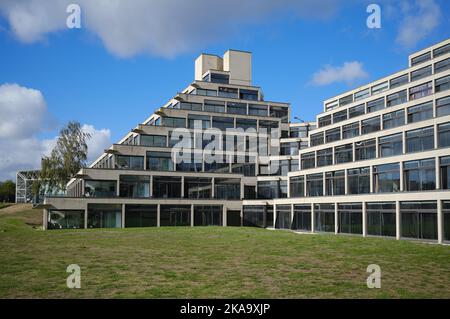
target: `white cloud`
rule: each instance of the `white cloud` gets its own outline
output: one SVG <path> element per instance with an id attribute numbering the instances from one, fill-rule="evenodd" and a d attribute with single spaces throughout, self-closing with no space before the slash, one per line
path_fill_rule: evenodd
<path id="1" fill-rule="evenodd" d="M 400 25 L 399 32 L 396 39 L 397 43 L 406 48 L 414 47 L 417 43 L 427 37 L 440 23 L 442 16 L 439 6 L 435 2 L 434 0 L 417 0 L 413 3 L 409 2 L 402 2 L 401 9 L 403 17 L 404 17 Z"/>
<path id="2" fill-rule="evenodd" d="M 56 143 L 57 136 L 51 139 L 40 139 L 39 134 L 48 130 L 48 119 L 52 117 L 48 111 L 46 103 L 42 93 L 38 90 L 23 87 L 16 84 L 2 84 L 0 88 L 0 135 L 0 180 L 9 179 L 14 179 L 16 171 L 23 170 L 36 169 L 40 167 L 40 160 L 42 156 L 49 155 Z M 92 138 L 88 143 L 88 161 L 94 160 L 107 147 L 111 145 L 110 138 L 110 130 L 106 129 L 97 130 L 91 125 L 84 124 L 83 130 L 91 134 Z"/>
<path id="3" fill-rule="evenodd" d="M 75 2 L 82 8 L 82 27 L 86 28 L 101 39 L 107 49 L 114 54 L 121 57 L 127 57 L 143 53 L 164 56 L 171 56 L 188 51 L 198 49 L 205 45 L 227 37 L 231 38 L 238 33 L 238 27 L 248 23 L 256 23 L 268 20 L 275 20 L 278 12 L 288 12 L 297 16 L 307 18 L 327 18 L 334 14 L 341 0 L 325 0 L 321 1 L 309 0 L 300 1 L 292 0 L 227 0 L 198 0 L 194 1 L 178 0 L 114 0 L 79 0 Z M 12 0 L 7 0 L 0 3 L 0 11 L 6 18 L 14 35 L 23 42 L 33 42 L 43 40 L 46 34 L 66 29 L 66 7 L 73 0 L 23 0 L 19 2 Z"/>
<path id="4" fill-rule="evenodd" d="M 357 81 L 364 79 L 368 77 L 368 73 L 364 69 L 362 63 L 357 61 L 350 62 L 346 62 L 341 66 L 335 66 L 327 65 L 313 75 L 312 84 L 319 86 L 330 85 L 328 84 L 343 82 L 350 85 L 355 83 Z"/>

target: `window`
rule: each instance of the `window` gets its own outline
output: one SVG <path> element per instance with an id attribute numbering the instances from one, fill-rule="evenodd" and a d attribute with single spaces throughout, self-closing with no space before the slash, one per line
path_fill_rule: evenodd
<path id="1" fill-rule="evenodd" d="M 268 115 L 268 105 L 249 104 L 249 115 L 258 116 L 262 116 L 267 117 Z"/>
<path id="2" fill-rule="evenodd" d="M 180 102 L 179 102 L 172 107 L 175 109 L 191 110 L 196 111 L 202 111 L 203 107 L 201 103 Z"/>
<path id="3" fill-rule="evenodd" d="M 397 77 L 391 80 L 390 81 L 390 88 L 393 89 L 397 87 L 399 87 L 408 83 L 409 83 L 409 74 L 404 74 L 404 75 Z"/>
<path id="4" fill-rule="evenodd" d="M 314 227 L 315 231 L 322 232 L 335 232 L 335 208 L 334 204 L 314 204 Z"/>
<path id="5" fill-rule="evenodd" d="M 289 118 L 288 113 L 288 109 L 289 108 L 270 105 L 269 110 L 269 116 L 273 117 L 280 118 L 282 123 L 287 123 Z"/>
<path id="6" fill-rule="evenodd" d="M 308 135 L 308 126 L 292 126 L 289 128 L 290 130 L 289 138 L 306 138 Z"/>
<path id="7" fill-rule="evenodd" d="M 115 180 L 113 181 L 97 180 L 85 180 L 85 184 L 84 195 L 87 197 L 102 197 L 106 198 L 115 197 L 116 195 L 116 187 L 117 183 Z"/>
<path id="8" fill-rule="evenodd" d="M 247 104 L 243 103 L 231 102 L 227 102 L 227 113 L 232 114 L 246 115 L 247 113 Z"/>
<path id="9" fill-rule="evenodd" d="M 406 191 L 419 191 L 432 190 L 436 189 L 435 158 L 420 160 L 404 162 L 404 187 Z"/>
<path id="10" fill-rule="evenodd" d="M 305 195 L 305 191 L 304 176 L 296 176 L 290 178 L 290 197 L 294 198 L 297 197 L 304 197 Z"/>
<path id="11" fill-rule="evenodd" d="M 370 89 L 368 88 L 354 94 L 354 100 L 355 102 L 361 100 L 370 96 Z"/>
<path id="12" fill-rule="evenodd" d="M 437 205 L 435 201 L 433 202 L 400 202 L 401 226 L 401 236 L 407 238 L 437 240 Z"/>
<path id="13" fill-rule="evenodd" d="M 271 206 L 261 205 L 247 205 L 243 207 L 243 225 L 253 227 L 269 227 L 273 226 L 273 208 L 270 210 Z"/>
<path id="14" fill-rule="evenodd" d="M 322 132 L 314 134 L 313 133 L 310 137 L 310 140 L 311 146 L 315 146 L 324 144 L 324 133 Z"/>
<path id="15" fill-rule="evenodd" d="M 447 97 L 436 100 L 436 110 L 437 116 L 441 116 L 450 115 L 450 96 L 447 96 Z"/>
<path id="16" fill-rule="evenodd" d="M 245 156 L 245 159 L 243 158 L 239 158 L 240 162 L 238 162 L 238 157 L 239 156 L 235 155 L 234 160 L 232 164 L 232 172 L 235 173 L 241 174 L 245 176 L 255 176 L 255 161 L 256 161 L 255 157 L 247 156 Z M 242 164 L 242 159 L 246 161 Z"/>
<path id="17" fill-rule="evenodd" d="M 231 98 L 235 98 L 237 99 L 239 97 L 238 90 L 237 88 L 222 87 L 218 87 L 218 96 L 221 97 Z"/>
<path id="18" fill-rule="evenodd" d="M 448 44 L 434 50 L 433 51 L 433 57 L 436 58 L 440 56 L 444 55 L 450 52 L 450 44 Z"/>
<path id="19" fill-rule="evenodd" d="M 208 112 L 223 113 L 225 113 L 225 102 L 221 101 L 209 100 L 205 100 L 204 103 L 204 110 Z"/>
<path id="20" fill-rule="evenodd" d="M 300 204 L 298 205 L 293 205 L 293 214 L 292 229 L 294 230 L 311 231 L 311 215 L 312 217 L 311 209 L 311 205 L 309 204 L 304 205 Z"/>
<path id="21" fill-rule="evenodd" d="M 386 80 L 386 82 L 381 83 L 372 87 L 372 89 L 371 87 L 372 95 L 375 95 L 383 92 L 389 89 L 389 84 Z"/>
<path id="22" fill-rule="evenodd" d="M 212 126 L 213 128 L 217 128 L 221 130 L 225 130 L 228 128 L 234 128 L 234 118 L 224 117 L 217 117 L 213 116 L 212 119 Z"/>
<path id="23" fill-rule="evenodd" d="M 430 119 L 433 117 L 433 103 L 432 101 L 430 102 L 424 103 L 414 106 L 408 108 L 407 111 L 407 116 L 408 124 Z"/>
<path id="24" fill-rule="evenodd" d="M 356 122 L 346 125 L 343 126 L 343 130 L 342 135 L 343 133 L 343 139 L 345 139 L 355 137 L 359 135 L 359 122 Z"/>
<path id="25" fill-rule="evenodd" d="M 338 229 L 339 233 L 356 234 L 362 234 L 362 203 L 346 203 L 344 204 L 338 204 Z"/>
<path id="26" fill-rule="evenodd" d="M 141 170 L 145 169 L 144 168 L 144 157 L 142 156 L 132 156 L 120 155 L 116 155 L 116 159 L 115 168 L 120 169 Z"/>
<path id="27" fill-rule="evenodd" d="M 202 170 L 202 163 L 203 161 L 201 152 L 186 152 L 178 158 L 178 160 L 176 164 L 176 171 L 193 172 L 201 172 Z"/>
<path id="28" fill-rule="evenodd" d="M 428 82 L 426 83 L 409 89 L 409 99 L 410 101 L 422 98 L 432 94 L 432 82 Z"/>
<path id="29" fill-rule="evenodd" d="M 344 106 L 353 102 L 353 95 L 349 95 L 344 97 L 340 99 L 339 100 L 339 106 Z"/>
<path id="30" fill-rule="evenodd" d="M 194 94 L 202 96 L 217 96 L 217 92 L 216 90 L 202 89 L 196 89 Z"/>
<path id="31" fill-rule="evenodd" d="M 365 105 L 363 104 L 362 104 L 349 108 L 349 118 L 352 118 L 365 114 Z"/>
<path id="32" fill-rule="evenodd" d="M 331 172 L 326 172 L 325 175 L 325 186 L 326 196 L 345 195 L 345 173 L 344 169 L 339 171 Z"/>
<path id="33" fill-rule="evenodd" d="M 240 89 L 240 94 L 239 98 L 245 100 L 253 100 L 257 101 L 258 99 L 258 91 L 252 90 Z"/>
<path id="34" fill-rule="evenodd" d="M 442 204 L 443 224 L 443 237 L 444 241 L 449 242 L 450 240 L 450 202 L 448 201 L 443 201 Z"/>
<path id="35" fill-rule="evenodd" d="M 345 144 L 347 145 L 337 146 L 335 148 L 335 164 L 345 163 L 352 162 L 353 160 L 353 145 L 351 144 Z"/>
<path id="36" fill-rule="evenodd" d="M 450 69 L 450 58 L 443 60 L 434 64 L 434 67 L 435 73 L 439 73 L 447 70 Z"/>
<path id="37" fill-rule="evenodd" d="M 366 134 L 378 131 L 380 130 L 380 116 L 375 116 L 377 117 L 370 118 L 362 121 L 361 124 L 361 132 L 362 134 Z"/>
<path id="38" fill-rule="evenodd" d="M 277 121 L 264 121 L 260 120 L 259 123 L 259 130 L 262 131 L 267 130 L 265 131 L 269 134 L 275 130 L 277 130 L 279 126 Z"/>
<path id="39" fill-rule="evenodd" d="M 315 168 L 315 152 L 308 152 L 310 153 L 305 153 L 301 155 L 301 167 L 303 170 L 306 169 Z"/>
<path id="40" fill-rule="evenodd" d="M 391 107 L 407 102 L 407 90 L 403 90 L 396 93 L 388 95 L 387 98 L 387 107 Z"/>
<path id="41" fill-rule="evenodd" d="M 258 181 L 258 198 L 261 199 L 286 198 L 287 196 L 287 182 L 285 181 L 273 180 L 269 181 Z"/>
<path id="42" fill-rule="evenodd" d="M 84 210 L 48 210 L 47 219 L 47 229 L 79 229 L 84 228 L 84 217 L 85 213 Z"/>
<path id="43" fill-rule="evenodd" d="M 306 180 L 306 185 L 307 197 L 310 197 L 323 196 L 323 175 L 324 174 L 321 173 L 317 174 L 313 174 L 307 175 Z"/>
<path id="44" fill-rule="evenodd" d="M 204 168 L 205 172 L 220 173 L 229 173 L 229 170 L 230 166 L 226 156 L 220 157 L 219 158 L 216 154 L 216 157 L 211 159 L 212 160 L 206 160 L 204 164 Z"/>
<path id="45" fill-rule="evenodd" d="M 162 120 L 163 126 L 170 127 L 186 127 L 186 122 L 185 118 L 171 117 L 162 117 Z"/>
<path id="46" fill-rule="evenodd" d="M 241 198 L 240 189 L 240 179 L 217 178 L 216 180 L 215 178 L 215 198 L 220 199 L 239 199 Z"/>
<path id="47" fill-rule="evenodd" d="M 332 160 L 333 152 L 332 148 L 329 148 L 325 149 L 317 151 L 317 165 L 318 167 L 331 165 L 333 164 Z"/>
<path id="48" fill-rule="evenodd" d="M 406 132 L 406 153 L 425 151 L 425 150 L 434 149 L 434 127 L 427 127 L 425 128 L 419 129 Z"/>
<path id="49" fill-rule="evenodd" d="M 377 202 L 375 203 L 366 203 L 367 225 L 367 231 L 368 235 L 396 237 L 396 207 L 395 202 Z"/>
<path id="50" fill-rule="evenodd" d="M 401 126 L 405 124 L 405 112 L 402 108 L 402 110 L 400 110 L 385 114 L 383 114 L 383 129 L 389 129 Z"/>
<path id="51" fill-rule="evenodd" d="M 319 128 L 322 127 L 326 126 L 331 125 L 331 115 L 326 115 L 328 116 L 324 116 L 318 119 Z"/>
<path id="52" fill-rule="evenodd" d="M 223 211 L 223 207 L 220 205 L 194 205 L 194 226 L 223 226 L 223 217 L 222 219 Z"/>
<path id="53" fill-rule="evenodd" d="M 227 74 L 214 73 L 210 73 L 210 82 L 217 83 L 228 84 L 229 82 L 229 75 Z"/>
<path id="54" fill-rule="evenodd" d="M 138 198 L 146 198 L 150 197 L 150 176 L 125 175 L 120 175 L 119 192 L 119 197 Z"/>
<path id="55" fill-rule="evenodd" d="M 430 65 L 428 66 L 411 72 L 411 82 L 424 78 L 431 75 L 432 73 L 432 66 Z"/>
<path id="56" fill-rule="evenodd" d="M 376 158 L 376 143 L 375 139 L 371 139 L 369 140 L 361 141 L 355 143 L 355 160 L 364 160 Z"/>
<path id="57" fill-rule="evenodd" d="M 326 143 L 328 143 L 340 140 L 341 138 L 341 136 L 340 127 L 336 128 L 330 130 L 327 130 L 325 135 L 326 141 Z"/>
<path id="58" fill-rule="evenodd" d="M 172 171 L 174 170 L 174 166 L 173 161 L 171 156 L 171 152 L 147 152 L 147 170 L 156 171 Z"/>
<path id="59" fill-rule="evenodd" d="M 450 75 L 436 80 L 435 83 L 435 91 L 436 93 L 444 91 L 450 89 Z"/>
<path id="60" fill-rule="evenodd" d="M 299 142 L 290 142 L 286 143 L 281 143 L 280 146 L 281 146 L 280 155 L 298 155 L 299 149 Z"/>
<path id="61" fill-rule="evenodd" d="M 157 205 L 130 205 L 126 204 L 125 207 L 125 227 L 157 227 Z"/>
<path id="62" fill-rule="evenodd" d="M 160 226 L 191 226 L 191 205 L 160 205 Z"/>
<path id="63" fill-rule="evenodd" d="M 244 130 L 248 130 L 246 129 L 252 128 L 256 131 L 255 132 L 257 131 L 257 120 L 249 119 L 245 119 L 237 118 L 236 121 L 236 128 L 241 128 Z"/>
<path id="64" fill-rule="evenodd" d="M 393 163 L 391 164 L 378 165 L 373 167 L 374 177 L 374 192 L 379 193 L 392 192 L 396 192 L 400 191 L 400 168 L 399 163 Z"/>
<path id="65" fill-rule="evenodd" d="M 375 112 L 379 110 L 381 110 L 385 108 L 385 102 L 384 98 L 381 98 L 376 100 L 368 102 L 367 105 L 367 112 L 370 113 Z"/>
<path id="66" fill-rule="evenodd" d="M 431 52 L 427 52 L 419 56 L 415 57 L 411 59 L 411 66 L 414 66 L 425 62 L 431 60 Z"/>
<path id="67" fill-rule="evenodd" d="M 333 123 L 337 123 L 341 122 L 345 120 L 347 120 L 347 110 L 343 110 L 338 112 L 337 112 L 333 114 Z"/>
<path id="68" fill-rule="evenodd" d="M 140 145 L 144 146 L 157 147 L 166 147 L 166 136 L 156 135 L 140 135 Z"/>
<path id="69" fill-rule="evenodd" d="M 329 111 L 334 109 L 338 107 L 338 101 L 334 101 L 327 103 L 325 106 L 325 111 Z"/>
<path id="70" fill-rule="evenodd" d="M 450 123 L 446 123 L 438 125 L 438 131 L 439 147 L 446 147 L 450 146 Z"/>
<path id="71" fill-rule="evenodd" d="M 210 117 L 205 115 L 197 115 L 189 114 L 188 117 L 188 128 L 195 128 L 197 125 L 197 127 L 202 129 L 206 129 L 211 127 Z"/>
<path id="72" fill-rule="evenodd" d="M 290 229 L 291 227 L 291 205 L 276 205 L 276 215 L 275 228 L 280 229 Z"/>
<path id="73" fill-rule="evenodd" d="M 297 171 L 299 171 L 299 160 L 292 159 L 290 162 L 290 172 Z"/>
<path id="74" fill-rule="evenodd" d="M 87 224 L 88 228 L 121 228 L 122 226 L 121 212 L 122 212 L 122 204 L 88 204 L 88 219 Z"/>
<path id="75" fill-rule="evenodd" d="M 348 179 L 348 194 L 366 194 L 370 193 L 370 167 L 364 167 L 362 168 L 350 169 L 347 171 Z"/>
<path id="76" fill-rule="evenodd" d="M 153 176 L 153 197 L 158 198 L 181 198 L 181 177 L 163 176 Z"/>
<path id="77" fill-rule="evenodd" d="M 440 160 L 440 174 L 441 188 L 444 189 L 450 189 L 450 156 L 446 156 L 448 157 L 441 157 Z"/>
<path id="78" fill-rule="evenodd" d="M 399 134 L 396 134 L 379 138 L 379 157 L 385 157 L 399 155 L 403 153 L 403 138 L 402 133 L 397 133 Z"/>

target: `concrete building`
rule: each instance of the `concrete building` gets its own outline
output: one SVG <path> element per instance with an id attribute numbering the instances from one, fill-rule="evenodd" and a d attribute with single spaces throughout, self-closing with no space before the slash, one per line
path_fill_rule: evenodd
<path id="1" fill-rule="evenodd" d="M 252 85 L 251 53 L 231 50 L 222 57 L 203 53 L 195 62 L 195 81 L 109 149 L 88 168 L 82 169 L 68 185 L 68 194 L 64 197 L 49 197 L 45 198 L 44 223 L 48 228 L 117 227 L 183 225 L 187 226 L 208 225 L 270 227 L 308 232 L 326 232 L 413 239 L 440 242 L 450 241 L 450 80 L 450 39 L 410 55 L 407 69 L 324 101 L 323 110 L 314 123 L 291 123 L 289 103 L 265 101 L 261 88 Z M 194 134 L 192 140 L 195 145 L 191 158 L 199 159 L 190 163 L 179 162 L 176 155 L 170 156 L 181 126 Z M 205 152 L 212 141 L 220 142 L 219 154 L 226 160 L 219 164 L 206 161 Z M 222 137 L 207 140 L 201 129 L 216 128 L 227 133 Z M 235 136 L 233 145 L 226 145 L 225 138 Z M 258 147 L 252 147 L 253 135 L 257 136 Z M 245 133 L 229 131 L 238 128 L 246 129 Z M 259 147 L 267 141 L 267 149 Z"/>

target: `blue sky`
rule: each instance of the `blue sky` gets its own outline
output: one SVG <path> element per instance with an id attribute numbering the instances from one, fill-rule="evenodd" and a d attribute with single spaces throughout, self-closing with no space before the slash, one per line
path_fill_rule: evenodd
<path id="1" fill-rule="evenodd" d="M 267 2 L 247 19 L 245 14 L 232 16 L 226 21 L 219 15 L 208 20 L 203 12 L 191 20 L 182 15 L 190 15 L 182 10 L 173 10 L 180 1 L 155 2 L 146 19 L 145 5 L 141 3 L 135 9 L 131 3 L 117 13 L 117 8 L 104 9 L 82 4 L 82 29 L 66 29 L 63 24 L 67 15 L 64 11 L 65 1 L 54 0 L 55 7 L 31 0 L 25 0 L 17 7 L 7 0 L 0 7 L 0 86 L 7 83 L 39 91 L 43 98 L 47 116 L 29 134 L 36 144 L 46 140 L 50 146 L 60 127 L 71 119 L 93 126 L 93 130 L 110 129 L 109 135 L 101 141 L 116 141 L 190 83 L 194 76 L 194 60 L 202 52 L 222 55 L 228 48 L 253 51 L 253 85 L 262 86 L 266 100 L 291 102 L 293 115 L 306 120 L 314 120 L 316 114 L 322 111 L 322 101 L 351 88 L 390 74 L 407 67 L 407 58 L 410 53 L 450 37 L 450 3 L 444 0 L 380 1 L 382 29 L 367 29 L 367 4 L 376 1 L 307 1 L 299 5 L 286 0 L 286 9 Z M 313 83 L 314 75 L 327 66 L 332 69 L 341 67 L 347 62 L 358 62 L 361 71 L 352 78 L 323 85 Z M 15 169 L 35 166 L 36 161 L 18 161 L 11 157 L 0 159 L 0 179 L 10 176 Z M 0 96 L 0 118 L 14 121 L 14 116 L 21 116 L 12 111 L 4 112 Z M 0 148 L 9 149 L 4 140 L 15 136 L 2 136 L 0 126 Z M 30 20 L 26 27 L 17 16 Z M 239 5 L 240 1 L 231 1 L 230 5 Z"/>

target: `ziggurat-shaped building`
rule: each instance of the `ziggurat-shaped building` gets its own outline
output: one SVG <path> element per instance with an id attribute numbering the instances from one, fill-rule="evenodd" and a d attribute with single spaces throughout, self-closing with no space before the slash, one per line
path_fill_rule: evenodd
<path id="1" fill-rule="evenodd" d="M 316 122 L 291 123 L 290 104 L 265 100 L 261 88 L 252 85 L 252 55 L 248 52 L 229 50 L 222 57 L 206 54 L 200 55 L 195 62 L 195 81 L 110 148 L 88 167 L 83 169 L 68 183 L 66 196 L 47 196 L 44 201 L 44 227 L 48 229 L 73 228 L 101 228 L 183 226 L 251 226 L 295 230 L 301 232 L 327 232 L 421 240 L 442 243 L 450 240 L 450 39 L 410 55 L 409 68 L 324 101 L 324 111 L 316 116 Z M 189 135 L 189 161 L 181 161 L 174 149 L 180 141 L 180 129 Z M 209 147 L 213 142 L 220 147 L 214 149 L 215 162 L 208 158 Z M 208 134 L 211 129 L 224 135 Z"/>

